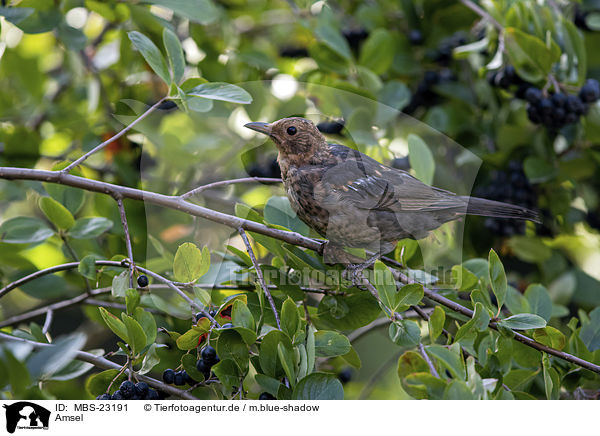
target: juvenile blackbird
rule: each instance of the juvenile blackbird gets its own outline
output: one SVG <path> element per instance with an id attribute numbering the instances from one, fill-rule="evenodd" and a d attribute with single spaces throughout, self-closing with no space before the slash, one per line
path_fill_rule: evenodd
<path id="1" fill-rule="evenodd" d="M 467 214 L 493 217 L 523 219 L 539 222 L 539 214 L 525 208 L 505 203 L 473 197 L 461 196 L 423 183 L 405 171 L 386 166 L 358 151 L 339 144 L 329 143 L 310 120 L 298 117 L 280 119 L 272 123 L 252 122 L 244 126 L 267 135 L 273 140 L 279 150 L 278 159 L 287 196 L 298 217 L 313 229 L 329 240 L 324 252 L 326 263 L 344 262 L 341 247 L 360 247 L 376 253 L 375 257 L 392 251 L 399 240 L 406 238 L 420 239 L 443 224 Z"/>

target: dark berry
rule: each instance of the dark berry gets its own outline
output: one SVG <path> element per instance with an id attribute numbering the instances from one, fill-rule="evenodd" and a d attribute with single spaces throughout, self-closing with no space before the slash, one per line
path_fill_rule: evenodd
<path id="1" fill-rule="evenodd" d="M 308 51 L 306 48 L 302 47 L 297 47 L 290 46 L 286 47 L 282 47 L 279 52 L 281 57 L 294 58 L 300 58 L 307 57 L 309 56 Z"/>
<path id="2" fill-rule="evenodd" d="M 112 400 L 124 400 L 125 398 L 123 396 L 121 391 L 119 390 L 118 390 L 112 394 L 111 399 Z"/>
<path id="3" fill-rule="evenodd" d="M 216 350 L 212 347 L 209 345 L 202 350 L 201 355 L 203 360 L 207 362 L 214 362 L 217 356 Z"/>
<path id="4" fill-rule="evenodd" d="M 134 383 L 128 380 L 126 380 L 120 385 L 119 390 L 121 393 L 124 399 L 129 399 L 134 395 L 135 391 L 135 387 Z"/>
<path id="5" fill-rule="evenodd" d="M 440 82 L 446 82 L 455 80 L 456 78 L 454 74 L 451 70 L 447 68 L 443 68 L 439 73 L 439 78 Z"/>
<path id="6" fill-rule="evenodd" d="M 159 394 L 156 390 L 152 389 L 149 389 L 145 398 L 147 400 L 159 400 L 160 398 Z"/>
<path id="7" fill-rule="evenodd" d="M 177 104 L 174 101 L 170 100 L 165 100 L 159 105 L 157 109 L 162 110 L 170 110 L 176 108 L 177 108 Z"/>
<path id="8" fill-rule="evenodd" d="M 106 393 L 105 393 L 95 398 L 98 400 L 111 400 L 112 398 L 110 394 Z"/>
<path id="9" fill-rule="evenodd" d="M 192 386 L 198 383 L 196 382 L 198 381 L 194 380 L 184 369 L 183 374 L 185 382 L 186 383 L 191 386 Z"/>
<path id="10" fill-rule="evenodd" d="M 498 86 L 505 89 L 509 87 L 512 83 L 512 80 L 507 76 L 505 72 L 501 72 L 496 75 L 495 83 Z"/>
<path id="11" fill-rule="evenodd" d="M 140 398 L 144 398 L 147 394 L 149 390 L 149 386 L 147 383 L 143 382 L 139 382 L 135 384 L 135 392 Z"/>
<path id="12" fill-rule="evenodd" d="M 554 106 L 552 102 L 549 98 L 543 98 L 539 103 L 539 107 L 541 111 L 542 115 L 551 115 L 554 109 Z"/>
<path id="13" fill-rule="evenodd" d="M 565 120 L 566 112 L 563 108 L 557 106 L 554 110 L 553 115 L 553 119 L 559 124 L 563 124 Z"/>
<path id="14" fill-rule="evenodd" d="M 543 97 L 543 94 L 541 90 L 534 87 L 531 87 L 526 90 L 525 94 L 525 98 L 528 102 L 532 104 L 536 104 L 540 102 Z"/>
<path id="15" fill-rule="evenodd" d="M 586 22 L 586 18 L 587 14 L 586 12 L 582 11 L 580 7 L 576 5 L 575 9 L 574 24 L 578 27 L 582 29 L 587 31 L 591 30 L 588 26 Z"/>
<path id="16" fill-rule="evenodd" d="M 174 383 L 175 375 L 175 371 L 172 369 L 166 369 L 163 373 L 163 377 L 162 375 L 163 381 L 167 384 L 172 384 Z"/>
<path id="17" fill-rule="evenodd" d="M 200 312 L 199 312 L 195 314 L 194 318 L 196 323 L 201 319 L 206 317 L 204 313 Z"/>
<path id="18" fill-rule="evenodd" d="M 410 165 L 409 158 L 408 156 L 400 158 L 396 158 L 392 160 L 391 165 L 393 168 L 400 169 L 406 171 L 410 170 Z"/>
<path id="19" fill-rule="evenodd" d="M 344 384 L 350 381 L 352 378 L 353 373 L 351 369 L 349 368 L 347 368 L 343 370 L 338 374 L 338 377 L 341 383 Z"/>
<path id="20" fill-rule="evenodd" d="M 209 315 L 212 317 L 215 317 L 217 313 L 217 310 L 216 309 L 212 309 L 209 311 Z"/>
<path id="21" fill-rule="evenodd" d="M 594 79 L 588 79 L 582 87 L 579 92 L 579 96 L 582 101 L 586 103 L 592 103 L 596 101 L 600 98 L 600 84 Z"/>
<path id="22" fill-rule="evenodd" d="M 268 177 L 268 173 L 262 166 L 257 163 L 252 163 L 247 169 L 248 175 L 252 177 Z"/>
<path id="23" fill-rule="evenodd" d="M 420 45 L 424 42 L 424 38 L 422 33 L 421 31 L 416 29 L 413 29 L 409 31 L 408 35 L 408 39 L 411 45 Z"/>
<path id="24" fill-rule="evenodd" d="M 516 83 L 518 81 L 518 77 L 515 70 L 514 66 L 510 65 L 509 65 L 505 68 L 504 72 L 504 76 L 512 83 Z"/>
<path id="25" fill-rule="evenodd" d="M 553 102 L 554 106 L 559 107 L 561 108 L 565 106 L 567 100 L 567 96 L 565 94 L 561 93 L 556 93 L 551 96 L 551 101 Z"/>
<path id="26" fill-rule="evenodd" d="M 281 178 L 281 171 L 277 158 L 275 158 L 271 160 L 268 171 L 269 173 L 269 177 L 272 178 Z"/>
<path id="27" fill-rule="evenodd" d="M 570 94 L 567 98 L 565 106 L 568 111 L 577 115 L 581 115 L 584 111 L 584 107 L 583 103 L 579 97 L 571 95 Z"/>
<path id="28" fill-rule="evenodd" d="M 539 124 L 542 120 L 541 115 L 537 107 L 530 104 L 527 108 L 527 114 L 530 121 L 535 124 Z"/>
<path id="29" fill-rule="evenodd" d="M 440 79 L 438 72 L 434 71 L 425 71 L 424 76 L 424 82 L 428 85 L 434 85 L 438 83 Z"/>
<path id="30" fill-rule="evenodd" d="M 317 124 L 317 129 L 323 133 L 330 134 L 341 134 L 344 127 L 344 120 L 338 121 L 327 121 Z"/>
<path id="31" fill-rule="evenodd" d="M 349 29 L 343 31 L 343 35 L 346 39 L 350 46 L 354 51 L 358 50 L 363 41 L 368 38 L 369 34 L 367 30 L 363 28 L 357 29 Z"/>
<path id="32" fill-rule="evenodd" d="M 261 393 L 258 399 L 261 400 L 276 400 L 276 397 L 267 392 L 262 392 L 264 393 Z"/>
<path id="33" fill-rule="evenodd" d="M 568 124 L 572 124 L 576 123 L 578 119 L 578 115 L 574 114 L 576 113 L 568 112 L 565 117 L 565 123 Z"/>
<path id="34" fill-rule="evenodd" d="M 181 386 L 185 385 L 185 376 L 184 371 L 179 371 L 175 373 L 174 380 L 174 384 L 177 386 Z"/>
<path id="35" fill-rule="evenodd" d="M 138 275 L 137 282 L 138 286 L 142 288 L 147 287 L 149 283 L 148 277 L 145 275 L 140 275 L 139 277 Z"/>

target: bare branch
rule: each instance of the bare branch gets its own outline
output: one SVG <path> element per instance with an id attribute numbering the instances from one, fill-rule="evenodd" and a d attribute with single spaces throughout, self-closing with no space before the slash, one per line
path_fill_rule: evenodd
<path id="1" fill-rule="evenodd" d="M 243 228 L 239 228 L 239 233 L 243 240 L 250 258 L 255 268 L 258 278 L 259 283 L 264 293 L 268 300 L 275 317 L 277 328 L 281 330 L 279 315 L 276 308 L 274 301 L 265 281 L 259 264 L 258 263 L 251 245 L 245 232 Z"/>
<path id="2" fill-rule="evenodd" d="M 134 287 L 133 282 L 133 278 L 134 270 L 135 266 L 133 256 L 131 240 L 128 225 L 126 214 L 122 199 L 119 195 L 116 199 L 120 215 L 121 222 L 123 227 L 127 252 L 128 257 L 130 261 L 129 274 L 129 286 L 130 288 Z"/>
<path id="3" fill-rule="evenodd" d="M 204 185 L 196 188 L 179 196 L 181 199 L 187 199 L 200 193 L 208 189 L 212 189 L 218 187 L 232 185 L 230 184 L 249 183 L 255 182 L 262 183 L 281 183 L 283 180 L 276 178 L 250 177 L 242 178 L 220 181 L 215 182 Z"/>
<path id="4" fill-rule="evenodd" d="M 84 161 L 92 155 L 96 153 L 118 139 L 126 133 L 132 128 L 144 119 L 151 113 L 157 109 L 168 97 L 163 97 L 157 102 L 131 123 L 125 127 L 116 134 L 110 138 L 100 144 L 93 149 L 74 161 L 62 170 L 60 172 L 61 174 L 66 175 L 75 167 Z"/>
<path id="5" fill-rule="evenodd" d="M 429 367 L 431 373 L 434 377 L 439 378 L 441 378 L 440 377 L 431 360 L 427 354 L 425 349 L 422 343 L 419 342 L 418 347 L 420 353 L 423 358 Z"/>
<path id="6" fill-rule="evenodd" d="M 46 334 L 48 331 L 51 325 L 53 318 L 54 311 L 53 310 L 49 310 L 46 312 L 46 316 L 44 324 L 42 328 L 42 333 Z"/>

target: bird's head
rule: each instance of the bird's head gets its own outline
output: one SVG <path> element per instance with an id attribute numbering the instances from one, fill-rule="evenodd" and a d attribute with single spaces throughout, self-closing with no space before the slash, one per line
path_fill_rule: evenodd
<path id="1" fill-rule="evenodd" d="M 290 117 L 281 119 L 272 123 L 252 122 L 244 125 L 245 127 L 267 135 L 271 138 L 278 148 L 280 152 L 287 155 L 292 154 L 300 155 L 307 154 L 313 154 L 316 149 L 321 146 L 326 144 L 325 138 L 311 121 L 300 117 Z"/>

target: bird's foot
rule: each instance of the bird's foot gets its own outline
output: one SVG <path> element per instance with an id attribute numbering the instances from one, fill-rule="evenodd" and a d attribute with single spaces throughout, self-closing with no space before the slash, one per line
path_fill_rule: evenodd
<path id="1" fill-rule="evenodd" d="M 381 253 L 377 253 L 363 263 L 357 264 L 349 264 L 343 272 L 344 278 L 352 282 L 354 286 L 362 285 L 364 277 L 363 272 L 366 269 L 370 267 L 381 257 Z"/>

